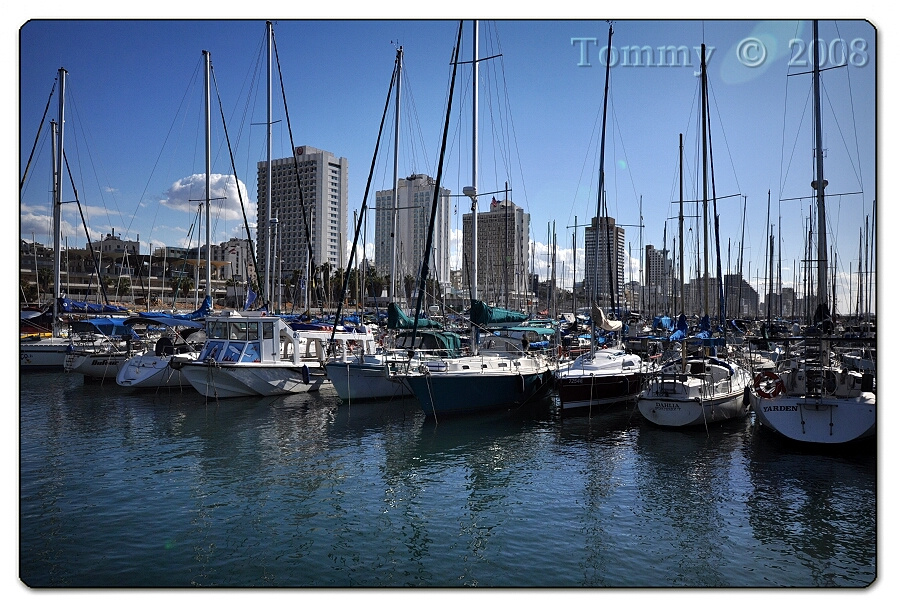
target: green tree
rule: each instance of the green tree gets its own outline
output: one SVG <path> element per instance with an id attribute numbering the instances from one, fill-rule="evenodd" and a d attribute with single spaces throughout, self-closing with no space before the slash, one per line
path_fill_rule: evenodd
<path id="1" fill-rule="evenodd" d="M 408 301 L 412 296 L 413 291 L 416 285 L 417 281 L 416 277 L 408 274 L 403 277 L 403 283 L 405 294 Z"/>
<path id="2" fill-rule="evenodd" d="M 185 276 L 175 277 L 170 281 L 169 285 L 172 290 L 174 296 L 188 297 L 194 288 L 194 282 L 192 278 Z"/>
<path id="3" fill-rule="evenodd" d="M 365 281 L 366 291 L 370 297 L 377 297 L 381 295 L 387 283 L 387 280 L 385 276 L 379 275 L 374 267 L 369 267 Z"/>

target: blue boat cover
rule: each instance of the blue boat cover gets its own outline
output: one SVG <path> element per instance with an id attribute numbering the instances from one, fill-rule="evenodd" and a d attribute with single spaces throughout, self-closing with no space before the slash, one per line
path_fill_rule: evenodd
<path id="1" fill-rule="evenodd" d="M 669 341 L 678 341 L 683 339 L 686 337 L 688 328 L 686 318 L 683 313 L 679 317 L 676 325 L 675 326 L 675 330 L 669 337 Z"/>
<path id="2" fill-rule="evenodd" d="M 109 317 L 101 317 L 82 320 L 71 323 L 71 331 L 75 333 L 99 333 L 111 337 L 122 338 L 129 337 L 135 339 L 140 339 L 130 325 L 125 325 L 125 318 Z"/>
<path id="3" fill-rule="evenodd" d="M 203 302 L 199 308 L 193 312 L 182 314 L 174 314 L 162 312 L 139 312 L 138 315 L 145 318 L 156 318 L 165 317 L 182 320 L 201 320 L 208 316 L 212 310 L 212 303 L 211 296 L 206 296 Z"/>
<path id="4" fill-rule="evenodd" d="M 129 326 L 140 324 L 145 324 L 149 326 L 166 326 L 170 327 L 203 328 L 203 324 L 199 322 L 190 320 L 174 318 L 170 316 L 154 316 L 148 317 L 139 315 L 128 318 L 124 320 L 124 325 Z"/>
<path id="5" fill-rule="evenodd" d="M 96 303 L 82 302 L 60 297 L 58 301 L 59 310 L 64 313 L 110 314 L 123 313 L 129 312 L 126 307 L 115 305 L 109 305 Z"/>
<path id="6" fill-rule="evenodd" d="M 655 330 L 660 329 L 668 331 L 672 331 L 675 326 L 673 321 L 671 317 L 667 316 L 655 316 L 652 325 L 652 329 Z"/>

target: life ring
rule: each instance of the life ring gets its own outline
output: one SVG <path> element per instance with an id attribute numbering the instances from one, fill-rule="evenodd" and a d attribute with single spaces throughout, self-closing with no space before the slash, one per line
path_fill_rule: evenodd
<path id="1" fill-rule="evenodd" d="M 754 380 L 754 389 L 758 397 L 768 399 L 774 398 L 784 392 L 785 386 L 780 376 L 771 371 L 766 371 L 758 373 Z"/>

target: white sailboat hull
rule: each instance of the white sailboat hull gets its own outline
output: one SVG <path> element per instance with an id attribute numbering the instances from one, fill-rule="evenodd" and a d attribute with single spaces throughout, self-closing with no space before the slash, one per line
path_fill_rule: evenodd
<path id="1" fill-rule="evenodd" d="M 105 380 L 114 381 L 120 369 L 128 359 L 128 355 L 124 352 L 112 350 L 108 352 L 76 351 L 67 355 L 64 367 L 67 372 L 75 372 L 84 375 L 86 379 L 95 380 Z"/>
<path id="2" fill-rule="evenodd" d="M 841 444 L 853 442 L 875 436 L 876 430 L 876 418 L 875 393 L 865 392 L 856 397 L 823 397 L 783 395 L 773 399 L 760 399 L 754 407 L 755 416 L 763 426 L 789 439 L 800 442 L 818 444 Z"/>
<path id="3" fill-rule="evenodd" d="M 20 346 L 20 366 L 22 370 L 52 370 L 63 371 L 67 355 L 72 350 L 71 341 L 67 338 L 47 338 L 34 341 L 22 342 Z"/>
<path id="4" fill-rule="evenodd" d="M 668 373 L 661 373 L 653 378 L 637 399 L 637 408 L 644 418 L 655 425 L 675 427 L 698 426 L 744 417 L 749 413 L 755 396 L 751 391 L 752 377 L 749 372 L 735 364 L 708 365 L 708 374 L 698 377 L 689 373 L 671 373 L 671 366 Z"/>
<path id="5" fill-rule="evenodd" d="M 184 377 L 181 371 L 169 365 L 171 356 L 160 356 L 151 351 L 136 355 L 127 360 L 121 367 L 116 377 L 117 384 L 121 386 L 135 389 L 142 388 L 191 387 Z M 184 358 L 192 355 L 183 354 Z"/>
<path id="6" fill-rule="evenodd" d="M 345 360 L 330 360 L 325 367 L 328 378 L 343 401 L 356 401 L 412 397 L 413 393 L 403 378 L 397 371 L 405 368 L 405 361 L 393 360 L 382 355 L 369 355 L 362 358 L 352 357 Z"/>

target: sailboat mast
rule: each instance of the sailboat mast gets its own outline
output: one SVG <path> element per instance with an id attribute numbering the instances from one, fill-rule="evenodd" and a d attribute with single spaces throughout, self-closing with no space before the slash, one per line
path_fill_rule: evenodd
<path id="1" fill-rule="evenodd" d="M 592 303 L 596 305 L 599 285 L 600 229 L 600 220 L 602 207 L 603 193 L 605 186 L 605 173 L 604 169 L 605 155 L 605 140 L 609 84 L 611 45 L 613 30 L 612 24 L 610 21 L 608 32 L 607 56 L 604 91 L 603 112 L 601 134 L 599 177 L 597 211 L 596 215 L 594 269 L 594 275 L 592 287 Z M 591 357 L 593 358 L 596 349 L 595 338 L 592 332 L 591 345 Z M 596 332 L 596 326 L 592 330 Z M 612 291 L 609 296 L 612 298 Z"/>
<path id="2" fill-rule="evenodd" d="M 573 282 L 572 290 L 573 308 L 573 317 L 577 316 L 576 280 L 577 258 L 577 229 L 578 225 L 577 216 L 575 216 L 575 228 L 573 231 Z"/>
<path id="3" fill-rule="evenodd" d="M 64 131 L 65 105 L 65 86 L 67 71 L 61 67 L 58 71 L 60 87 L 58 106 L 58 118 L 56 156 L 53 179 L 54 194 L 53 209 L 54 254 L 54 296 L 52 304 L 53 313 L 52 330 L 52 336 L 57 337 L 59 333 L 59 329 L 57 320 L 59 311 L 59 299 L 61 295 L 61 274 L 60 270 L 61 262 L 61 211 L 62 197 L 61 193 L 62 183 L 62 170 L 64 158 Z"/>
<path id="4" fill-rule="evenodd" d="M 684 273 L 684 230 L 683 226 L 684 220 L 683 172 L 683 134 L 679 134 L 679 278 L 680 304 L 680 311 L 683 315 L 685 306 L 684 285 L 685 274 Z"/>
<path id="5" fill-rule="evenodd" d="M 709 275 L 708 263 L 709 259 L 708 248 L 709 244 L 708 227 L 708 183 L 707 172 L 708 168 L 707 127 L 707 84 L 705 42 L 701 47 L 701 110 L 702 154 L 703 168 L 702 172 L 703 210 L 703 222 L 704 250 L 702 288 L 703 288 L 704 314 L 709 314 L 709 291 L 708 287 Z"/>
<path id="6" fill-rule="evenodd" d="M 478 298 L 478 207 L 477 203 L 478 173 L 477 168 L 478 140 L 478 40 L 478 20 L 473 20 L 473 87 L 472 110 L 472 186 L 469 194 L 472 201 L 472 259 L 471 294 L 472 304 Z M 471 328 L 471 334 L 472 354 L 478 354 L 478 332 L 474 324 Z"/>
<path id="7" fill-rule="evenodd" d="M 742 220 L 742 226 L 740 250 L 738 257 L 738 266 L 739 264 L 738 275 L 739 284 L 738 293 L 738 303 L 737 307 L 738 311 L 737 315 L 742 317 L 743 313 L 742 301 L 743 303 L 743 266 L 746 218 L 746 206 L 747 196 L 743 196 L 744 200 Z"/>
<path id="8" fill-rule="evenodd" d="M 271 21 L 267 21 L 266 26 L 267 85 L 266 158 L 266 224 L 263 229 L 265 230 L 266 255 L 265 268 L 265 288 L 271 292 L 270 288 L 272 256 L 272 245 L 270 228 L 272 220 L 272 100 L 272 48 L 273 34 Z"/>
<path id="9" fill-rule="evenodd" d="M 477 247 L 477 206 L 478 168 L 477 164 L 478 134 L 478 50 L 479 43 L 478 36 L 478 20 L 473 22 L 473 85 L 472 118 L 472 208 L 473 215 L 472 228 L 472 256 L 473 261 L 472 280 L 472 298 L 477 299 L 478 280 Z"/>
<path id="10" fill-rule="evenodd" d="M 401 99 L 402 73 L 402 63 L 403 49 L 401 45 L 397 50 L 396 65 L 396 73 L 397 87 L 395 99 L 394 161 L 393 168 L 393 179 L 394 189 L 391 225 L 392 227 L 391 276 L 389 288 L 389 300 L 394 303 L 394 290 L 397 277 L 397 254 L 399 198 L 399 186 L 398 182 L 399 164 L 400 105 Z"/>
<path id="11" fill-rule="evenodd" d="M 206 170 L 205 181 L 205 211 L 206 215 L 205 220 L 206 258 L 205 277 L 206 283 L 205 296 L 211 296 L 211 252 L 210 248 L 211 234 L 210 209 L 211 155 L 211 140 L 210 133 L 211 127 L 210 114 L 210 53 L 204 49 L 203 53 L 205 65 L 205 120 L 206 138 L 205 161 Z"/>
<path id="12" fill-rule="evenodd" d="M 816 157 L 816 178 L 815 182 L 817 205 L 818 235 L 818 266 L 817 279 L 818 283 L 817 296 L 817 306 L 827 306 L 827 295 L 828 285 L 825 198 L 824 190 L 826 183 L 823 177 L 824 165 L 822 142 L 821 107 L 820 92 L 820 67 L 818 47 L 814 53 L 814 66 L 813 77 L 815 117 Z M 813 41 L 818 40 L 818 20 L 813 22 Z"/>

